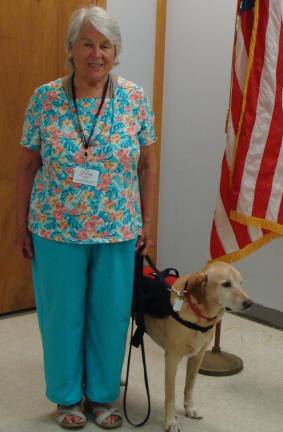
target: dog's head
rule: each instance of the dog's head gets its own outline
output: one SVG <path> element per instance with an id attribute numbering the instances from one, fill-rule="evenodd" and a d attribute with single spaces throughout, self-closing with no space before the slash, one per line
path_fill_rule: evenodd
<path id="1" fill-rule="evenodd" d="M 225 308 L 235 312 L 239 312 L 247 309 L 252 306 L 253 302 L 245 292 L 242 287 L 242 276 L 238 270 L 230 264 L 218 261 L 214 261 L 208 265 L 205 270 L 209 282 L 207 285 L 207 294 L 212 296 L 216 294 L 218 298 Z"/>
<path id="2" fill-rule="evenodd" d="M 218 261 L 214 261 L 206 266 L 201 272 L 195 273 L 183 278 L 180 278 L 180 282 L 184 284 L 183 289 L 195 297 L 195 298 L 199 304 L 207 305 L 216 305 L 216 304 L 234 312 L 240 312 L 252 306 L 253 302 L 245 292 L 242 287 L 242 277 L 239 271 L 230 264 Z"/>

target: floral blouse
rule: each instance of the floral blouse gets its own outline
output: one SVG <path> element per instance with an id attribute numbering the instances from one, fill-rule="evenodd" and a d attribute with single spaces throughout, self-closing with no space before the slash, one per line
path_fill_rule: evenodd
<path id="1" fill-rule="evenodd" d="M 79 129 L 78 121 L 73 101 L 69 99 L 63 87 L 61 78 L 43 85 L 36 90 L 30 100 L 25 117 L 21 144 L 31 150 L 40 151 L 42 162 L 34 181 L 31 197 L 29 216 L 29 230 L 42 237 L 56 241 L 82 243 L 105 243 L 118 242 L 133 239 L 141 232 L 142 224 L 138 175 L 137 170 L 141 146 L 151 145 L 155 140 L 152 111 L 142 88 L 120 77 L 115 85 L 113 98 L 106 98 L 95 125 L 89 144 L 87 160 L 84 155 L 85 151 Z M 99 98 L 83 98 L 76 101 L 81 125 L 87 140 L 93 128 L 96 112 L 100 102 Z M 74 171 L 76 167 L 82 167 L 99 172 L 96 186 L 74 182 Z"/>

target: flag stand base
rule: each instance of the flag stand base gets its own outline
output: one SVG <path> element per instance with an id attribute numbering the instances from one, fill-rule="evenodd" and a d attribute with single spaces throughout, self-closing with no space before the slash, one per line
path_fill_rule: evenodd
<path id="1" fill-rule="evenodd" d="M 220 349 L 216 350 L 212 349 L 211 351 L 207 351 L 205 355 L 204 359 L 199 371 L 200 374 L 212 376 L 227 376 L 239 373 L 243 368 L 243 363 L 242 359 L 236 356 L 237 355 L 230 354 L 220 350 Z"/>
<path id="2" fill-rule="evenodd" d="M 228 352 L 221 351 L 220 345 L 221 323 L 220 321 L 216 326 L 215 337 L 215 342 L 213 347 L 211 351 L 206 351 L 202 364 L 199 371 L 200 374 L 214 376 L 227 376 L 239 373 L 243 368 L 243 363 L 242 359 L 235 355 L 227 353 Z"/>

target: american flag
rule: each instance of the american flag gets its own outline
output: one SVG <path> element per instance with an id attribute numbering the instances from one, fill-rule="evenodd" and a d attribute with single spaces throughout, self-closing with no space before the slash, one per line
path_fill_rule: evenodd
<path id="1" fill-rule="evenodd" d="M 273 239 L 283 234 L 283 202 L 282 198 L 283 188 L 283 113 L 282 109 L 283 69 L 283 0 L 238 0 L 237 9 L 231 79 L 230 101 L 226 126 L 227 140 L 222 165 L 219 195 L 217 201 L 211 233 L 210 248 L 211 258 L 231 262 L 241 259 Z"/>

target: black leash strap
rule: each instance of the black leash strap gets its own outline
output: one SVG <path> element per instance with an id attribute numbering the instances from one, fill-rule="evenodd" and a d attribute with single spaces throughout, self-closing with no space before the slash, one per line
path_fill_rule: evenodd
<path id="1" fill-rule="evenodd" d="M 145 353 L 143 337 L 141 340 L 141 346 L 142 360 L 144 371 L 144 379 L 146 391 L 147 399 L 147 405 L 148 403 L 147 412 L 145 418 L 139 423 L 133 423 L 129 418 L 127 408 L 127 394 L 128 390 L 129 374 L 131 357 L 132 345 L 131 341 L 133 336 L 134 318 L 132 318 L 131 331 L 131 335 L 128 356 L 127 365 L 126 378 L 124 394 L 123 401 L 123 405 L 124 415 L 127 421 L 133 426 L 138 427 L 143 426 L 147 421 L 149 419 L 151 410 L 150 395 L 148 380 Z"/>
<path id="2" fill-rule="evenodd" d="M 135 261 L 134 288 L 134 298 L 131 329 L 130 343 L 129 347 L 127 364 L 126 377 L 125 388 L 124 393 L 123 404 L 124 414 L 126 419 L 130 424 L 134 426 L 139 427 L 145 424 L 149 418 L 151 409 L 150 400 L 150 394 L 147 373 L 146 360 L 143 337 L 144 331 L 144 313 L 142 305 L 142 291 L 143 263 L 143 257 L 140 252 L 142 251 L 140 250 L 136 252 Z M 130 366 L 132 349 L 133 343 L 134 321 L 135 320 L 137 325 L 139 334 L 138 337 L 141 348 L 142 360 L 144 372 L 144 379 L 146 391 L 148 408 L 147 409 L 147 413 L 144 419 L 139 423 L 133 423 L 129 418 L 127 408 L 127 398 Z M 133 315 L 135 312 L 135 318 Z"/>

